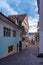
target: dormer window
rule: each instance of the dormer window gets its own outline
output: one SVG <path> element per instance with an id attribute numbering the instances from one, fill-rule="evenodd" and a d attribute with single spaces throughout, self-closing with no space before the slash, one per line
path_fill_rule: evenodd
<path id="1" fill-rule="evenodd" d="M 20 27 L 21 25 L 21 19 L 20 21 L 17 17 L 17 22 Z"/>
<path id="2" fill-rule="evenodd" d="M 16 23 L 15 24 L 19 25 L 18 24 L 18 22 L 16 21 L 18 21 L 16 17 L 15 19 L 12 20 Z"/>

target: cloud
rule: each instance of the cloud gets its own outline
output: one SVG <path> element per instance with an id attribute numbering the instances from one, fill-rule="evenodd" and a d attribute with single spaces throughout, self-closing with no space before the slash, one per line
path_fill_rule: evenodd
<path id="1" fill-rule="evenodd" d="M 37 32 L 37 31 L 36 27 L 35 29 L 29 29 L 29 32 L 33 32 L 33 33 Z"/>
<path id="2" fill-rule="evenodd" d="M 29 18 L 28 16 L 29 28 L 29 32 L 36 32 L 37 30 L 38 20 L 39 22 L 39 17 L 33 18 L 30 16 Z"/>
<path id="3" fill-rule="evenodd" d="M 19 12 L 19 14 L 21 14 L 25 13 L 29 15 L 29 16 L 36 17 L 38 12 L 37 4 L 37 0 L 17 0 L 19 1 L 15 0 L 10 0 L 9 5 L 15 10 Z M 33 4 L 33 2 L 34 2 L 34 3 Z M 12 5 L 12 3 L 13 3 L 13 4 Z"/>
<path id="4" fill-rule="evenodd" d="M 2 0 L 1 1 L 0 10 L 2 10 L 2 12 L 8 15 L 18 14 L 18 12 L 13 10 L 14 9 L 9 6 L 9 4 L 5 1 L 7 0 L 4 0 L 2 3 Z"/>
<path id="5" fill-rule="evenodd" d="M 16 1 L 18 0 L 6 0 L 9 5 L 13 7 L 16 6 L 16 7 L 20 5 L 18 4 L 22 1 L 20 0 Z M 12 3 L 13 3 L 13 4 L 12 5 Z"/>
<path id="6" fill-rule="evenodd" d="M 24 14 L 28 14 L 29 16 L 32 16 L 34 18 L 37 17 L 37 13 L 38 13 L 38 8 L 37 8 L 37 0 L 18 0 L 18 1 L 17 0 L 0 0 L 1 5 L 0 6 L 2 6 L 2 9 L 3 9 L 3 6 L 6 11 L 8 10 L 9 12 L 8 14 L 10 13 L 10 14 L 13 14 L 14 13 L 14 14 L 17 14 L 18 13 L 18 14 L 23 14 L 24 13 Z M 12 10 L 12 13 L 11 13 Z M 33 3 L 34 2 L 34 3 Z M 3 5 L 4 4 L 4 5 Z M 6 6 L 6 7 L 5 6 Z M 7 7 L 7 8 L 6 8 Z M 15 13 L 14 12 L 15 12 Z"/>
<path id="7" fill-rule="evenodd" d="M 28 14 L 29 29 L 31 31 L 37 29 L 37 25 L 39 18 L 37 5 L 37 0 L 0 0 L 0 11 L 2 8 L 2 12 L 6 15 L 10 15 L 21 14 Z"/>
<path id="8" fill-rule="evenodd" d="M 39 20 L 39 16 L 35 18 L 32 18 L 30 15 L 28 18 L 29 25 L 32 25 L 37 24 L 38 20 Z"/>

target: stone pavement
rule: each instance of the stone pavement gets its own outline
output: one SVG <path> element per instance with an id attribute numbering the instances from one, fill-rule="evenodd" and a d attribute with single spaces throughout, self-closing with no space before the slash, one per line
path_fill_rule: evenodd
<path id="1" fill-rule="evenodd" d="M 20 52 L 12 55 L 10 55 L 8 57 L 5 57 L 6 58 L 0 59 L 0 65 L 43 65 L 43 59 L 40 59 L 36 57 L 36 55 L 34 53 L 37 48 L 35 49 L 35 47 L 34 48 L 33 47 L 30 47 L 23 50 Z M 35 49 L 35 50 L 34 49 Z"/>

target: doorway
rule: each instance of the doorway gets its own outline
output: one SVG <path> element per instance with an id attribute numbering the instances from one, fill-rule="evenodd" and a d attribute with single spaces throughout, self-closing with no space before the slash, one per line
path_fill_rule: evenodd
<path id="1" fill-rule="evenodd" d="M 8 53 L 9 53 L 13 51 L 13 45 L 12 45 L 8 47 Z"/>

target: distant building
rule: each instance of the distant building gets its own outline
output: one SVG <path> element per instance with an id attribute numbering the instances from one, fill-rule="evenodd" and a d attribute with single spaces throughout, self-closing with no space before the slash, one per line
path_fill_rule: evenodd
<path id="1" fill-rule="evenodd" d="M 2 58 L 9 55 L 9 54 L 17 52 L 19 50 L 19 43 L 21 41 L 22 42 L 22 37 L 23 37 L 23 35 L 26 35 L 26 34 L 24 34 L 22 35 L 22 33 L 27 33 L 28 32 L 28 28 L 25 28 L 25 24 L 24 24 L 24 27 L 21 26 L 21 23 L 18 20 L 20 19 L 18 18 L 18 20 L 16 21 L 17 18 L 16 19 L 14 19 L 14 22 L 13 19 L 10 19 L 9 17 L 7 17 L 0 12 L 0 58 Z M 26 41 L 24 41 L 24 44 L 22 43 L 22 48 L 25 48 L 25 43 L 26 43 Z M 19 25 L 17 24 L 17 21 L 19 22 Z M 26 21 L 29 22 L 27 21 L 27 17 L 26 17 Z M 21 17 L 23 17 L 22 15 Z M 25 20 L 25 19 L 24 19 Z M 20 20 L 21 21 L 21 20 Z M 23 21 L 23 20 L 22 20 Z M 19 25 L 20 25 L 20 26 Z M 24 28 L 25 28 L 25 29 Z M 27 30 L 26 30 L 27 29 Z"/>
<path id="2" fill-rule="evenodd" d="M 36 34 L 34 33 L 30 33 L 28 34 L 29 36 L 29 40 L 33 40 L 34 42 L 35 38 L 34 35 Z"/>
<path id="3" fill-rule="evenodd" d="M 39 45 L 39 34 L 38 30 L 35 34 L 35 41 L 37 41 Z"/>

